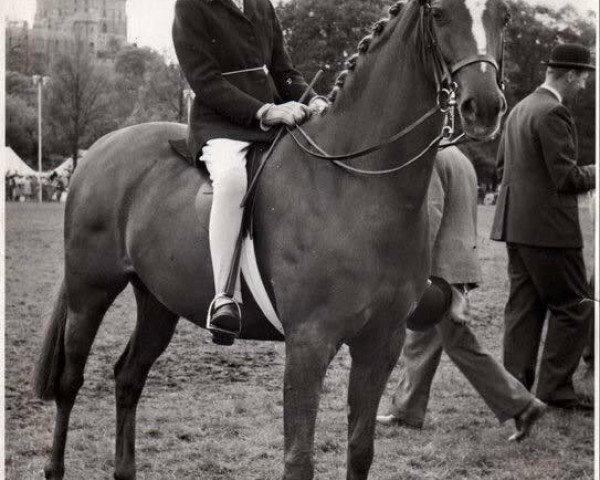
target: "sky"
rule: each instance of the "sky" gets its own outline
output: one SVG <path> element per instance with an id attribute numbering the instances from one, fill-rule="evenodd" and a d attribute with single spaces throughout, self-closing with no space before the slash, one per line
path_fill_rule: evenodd
<path id="1" fill-rule="evenodd" d="M 171 28 L 174 0 L 128 0 L 127 4 L 128 18 L 128 29 L 129 41 L 142 45 L 149 46 L 174 59 L 174 55 L 171 40 Z M 35 0 L 8 0 L 7 17 L 12 20 L 22 19 L 32 22 L 35 11 Z M 534 3 L 556 8 L 560 8 L 566 5 L 572 5 L 578 12 L 585 13 L 591 10 L 598 14 L 598 0 L 530 0 Z"/>

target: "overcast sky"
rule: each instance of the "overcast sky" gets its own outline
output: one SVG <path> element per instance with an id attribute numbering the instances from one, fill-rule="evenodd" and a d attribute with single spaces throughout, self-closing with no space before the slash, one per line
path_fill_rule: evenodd
<path id="1" fill-rule="evenodd" d="M 174 0 L 128 0 L 127 4 L 128 10 L 128 33 L 130 42 L 135 42 L 141 45 L 148 45 L 163 53 L 173 57 L 171 41 L 171 28 Z M 20 19 L 32 21 L 35 10 L 35 0 L 8 0 L 8 7 L 7 12 L 9 19 Z M 535 3 L 557 8 L 570 4 L 583 14 L 591 10 L 598 13 L 598 0 L 529 0 Z"/>

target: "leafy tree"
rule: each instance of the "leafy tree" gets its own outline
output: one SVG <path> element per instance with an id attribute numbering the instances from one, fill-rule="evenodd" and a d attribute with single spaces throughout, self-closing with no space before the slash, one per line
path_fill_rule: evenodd
<path id="1" fill-rule="evenodd" d="M 118 117 L 122 119 L 122 125 L 128 125 L 152 121 L 184 121 L 183 91 L 185 83 L 177 65 L 165 63 L 165 59 L 157 52 L 147 47 L 131 47 L 119 53 L 115 63 L 115 71 L 119 87 L 117 91 L 119 110 Z"/>
<path id="2" fill-rule="evenodd" d="M 35 108 L 27 103 L 24 99 L 14 94 L 8 93 L 6 96 L 6 144 L 12 148 L 19 156 L 25 160 L 31 160 L 35 157 L 37 141 L 37 112 Z"/>
<path id="3" fill-rule="evenodd" d="M 76 167 L 79 149 L 87 146 L 105 132 L 99 132 L 95 129 L 108 113 L 108 94 L 110 87 L 108 72 L 96 66 L 90 54 L 84 49 L 76 49 L 72 55 L 60 57 L 53 66 L 51 76 L 52 80 L 48 90 L 47 113 L 46 117 L 49 121 L 51 135 L 50 139 L 54 151 L 72 155 Z"/>
<path id="4" fill-rule="evenodd" d="M 15 95 L 27 102 L 28 105 L 33 106 L 37 106 L 37 99 L 36 88 L 33 83 L 32 77 L 16 71 L 7 70 L 5 75 L 6 87 L 6 93 L 10 95 Z"/>
<path id="5" fill-rule="evenodd" d="M 356 52 L 358 42 L 369 30 L 373 23 L 382 17 L 391 3 L 389 0 L 292 0 L 277 6 L 277 12 L 281 22 L 286 43 L 296 67 L 309 81 L 320 68 L 325 71 L 324 80 L 316 87 L 324 93 L 328 92 L 338 72 L 344 69 L 345 59 Z"/>

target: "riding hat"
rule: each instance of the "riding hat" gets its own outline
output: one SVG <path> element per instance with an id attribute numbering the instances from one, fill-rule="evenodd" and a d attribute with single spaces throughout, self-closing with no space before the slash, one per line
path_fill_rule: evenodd
<path id="1" fill-rule="evenodd" d="M 551 59 L 541 62 L 549 67 L 565 68 L 569 69 L 594 71 L 595 67 L 591 62 L 591 56 L 589 48 L 581 44 L 567 43 L 556 46 L 552 51 L 550 58 Z"/>

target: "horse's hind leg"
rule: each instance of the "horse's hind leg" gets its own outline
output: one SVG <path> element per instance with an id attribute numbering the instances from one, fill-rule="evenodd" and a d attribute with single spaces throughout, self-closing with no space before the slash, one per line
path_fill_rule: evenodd
<path id="1" fill-rule="evenodd" d="M 136 283 L 134 287 L 137 305 L 137 324 L 124 352 L 115 366 L 117 422 L 116 427 L 115 480 L 135 480 L 135 426 L 137 405 L 143 389 L 149 370 L 155 361 L 162 353 L 169 343 L 177 325 L 178 316 L 169 310 L 156 299 L 143 285 Z"/>
<path id="2" fill-rule="evenodd" d="M 371 328 L 349 343 L 349 347 L 352 360 L 348 393 L 348 437 L 347 480 L 366 480 L 372 462 L 374 451 L 374 436 L 376 415 L 379 403 L 389 377 L 398 359 L 404 340 L 404 329 L 400 328 L 390 335 L 388 325 L 387 328 Z"/>
<path id="3" fill-rule="evenodd" d="M 53 444 L 51 458 L 44 468 L 45 478 L 55 480 L 62 479 L 64 475 L 64 456 L 70 415 L 78 392 L 84 381 L 84 369 L 92 344 L 105 313 L 116 297 L 126 285 L 128 281 L 124 280 L 115 283 L 109 288 L 103 289 L 77 282 L 68 290 L 68 304 L 64 338 L 59 340 L 63 342 L 64 362 L 58 380 L 55 399 L 57 412 L 54 429 Z"/>

